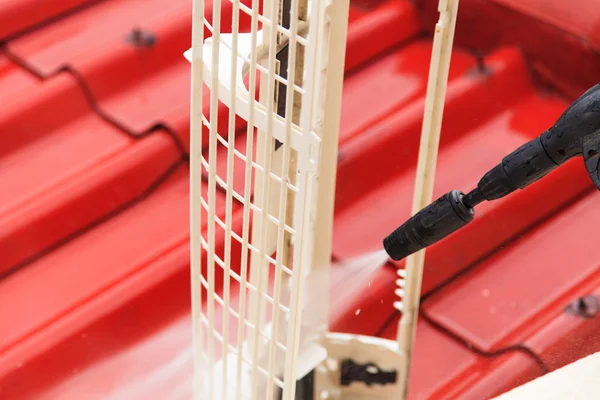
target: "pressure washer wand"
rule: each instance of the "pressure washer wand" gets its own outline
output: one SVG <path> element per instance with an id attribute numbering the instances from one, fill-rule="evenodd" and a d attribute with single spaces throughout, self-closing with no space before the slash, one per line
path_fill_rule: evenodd
<path id="1" fill-rule="evenodd" d="M 465 195 L 462 191 L 454 190 L 446 194 L 416 214 L 384 239 L 383 243 L 386 251 L 393 260 L 401 260 L 409 255 L 437 242 L 463 227 L 473 220 L 475 213 L 474 207 L 483 202 L 499 199 L 540 179 L 572 157 L 582 155 L 588 172 L 596 187 L 600 189 L 599 165 L 600 159 L 600 83 L 586 92 L 567 109 L 552 128 L 544 132 L 538 137 L 523 145 L 502 159 L 500 163 L 484 175 L 475 189 Z"/>

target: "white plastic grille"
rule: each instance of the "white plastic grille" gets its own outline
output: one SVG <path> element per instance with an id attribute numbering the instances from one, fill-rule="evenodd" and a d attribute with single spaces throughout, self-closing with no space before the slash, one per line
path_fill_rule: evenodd
<path id="1" fill-rule="evenodd" d="M 200 1 L 194 3 L 193 46 L 185 55 L 192 63 L 191 191 L 192 301 L 194 315 L 195 381 L 196 399 L 293 399 L 297 374 L 301 373 L 299 363 L 303 302 L 305 279 L 311 271 L 315 217 L 315 183 L 319 160 L 324 97 L 323 82 L 328 44 L 324 2 L 315 2 L 311 9 L 306 1 L 215 0 L 211 3 Z"/>

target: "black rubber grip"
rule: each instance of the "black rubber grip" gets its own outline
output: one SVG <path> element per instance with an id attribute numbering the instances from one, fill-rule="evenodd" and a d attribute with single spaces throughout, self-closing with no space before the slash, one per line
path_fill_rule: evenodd
<path id="1" fill-rule="evenodd" d="M 474 209 L 466 206 L 462 201 L 464 194 L 457 189 L 446 194 L 418 213 L 384 239 L 383 243 L 386 251 L 392 259 L 398 261 L 416 252 L 441 240 L 473 220 L 474 216 Z"/>

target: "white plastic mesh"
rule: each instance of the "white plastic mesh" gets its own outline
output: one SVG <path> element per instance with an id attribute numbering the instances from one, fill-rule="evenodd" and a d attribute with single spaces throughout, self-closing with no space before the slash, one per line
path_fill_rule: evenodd
<path id="1" fill-rule="evenodd" d="M 304 279 L 310 271 L 315 175 L 318 169 L 320 139 L 317 133 L 322 114 L 320 80 L 324 68 L 321 55 L 327 44 L 324 28 L 324 1 L 310 11 L 303 1 L 215 0 L 211 4 L 196 1 L 194 5 L 194 37 L 192 49 L 185 55 L 192 61 L 193 91 L 192 95 L 191 196 L 192 293 L 195 322 L 196 394 L 199 399 L 293 399 L 298 365 Z"/>

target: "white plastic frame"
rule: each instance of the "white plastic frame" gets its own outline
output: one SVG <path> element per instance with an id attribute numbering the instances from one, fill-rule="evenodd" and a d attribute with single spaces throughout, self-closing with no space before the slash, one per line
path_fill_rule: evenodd
<path id="1" fill-rule="evenodd" d="M 219 100 L 230 108 L 230 136 L 232 115 L 240 116 L 263 135 L 263 144 L 275 139 L 283 143 L 285 155 L 291 149 L 297 152 L 297 197 L 294 203 L 294 273 L 287 289 L 276 283 L 276 291 L 287 290 L 291 299 L 284 370 L 283 399 L 293 399 L 296 380 L 316 366 L 315 394 L 326 392 L 333 398 L 372 399 L 405 398 L 407 380 L 422 278 L 423 251 L 409 259 L 406 270 L 399 271 L 397 295 L 403 299 L 395 304 L 403 312 L 396 342 L 375 338 L 327 333 L 327 309 L 321 302 L 327 298 L 330 255 L 342 81 L 349 0 L 333 0 L 332 4 L 320 2 L 309 11 L 308 21 L 300 21 L 293 10 L 290 47 L 301 41 L 306 49 L 301 92 L 306 100 L 296 122 L 275 114 L 269 95 L 255 102 L 252 78 L 249 91 L 242 81 L 246 73 L 255 73 L 257 60 L 268 58 L 269 81 L 275 81 L 273 55 L 287 43 L 278 36 L 280 29 L 273 29 L 275 22 L 267 15 L 260 18 L 265 30 L 258 31 L 254 22 L 251 33 L 238 33 L 234 17 L 234 34 L 219 33 L 219 22 L 212 27 L 213 37 L 204 40 L 204 1 L 195 0 L 192 48 L 185 55 L 192 65 L 191 160 L 191 264 L 195 373 L 194 386 L 196 399 L 206 391 L 202 384 L 208 384 L 209 399 L 228 398 L 239 400 L 246 387 L 255 392 L 258 360 L 266 354 L 273 361 L 274 340 L 278 335 L 277 322 L 263 326 L 260 305 L 256 311 L 255 332 L 242 347 L 238 341 L 237 354 L 230 353 L 224 343 L 226 357 L 217 361 L 210 349 L 207 355 L 201 346 L 214 329 L 214 311 L 204 315 L 199 287 L 205 283 L 208 298 L 214 298 L 214 274 L 201 277 L 201 247 L 206 248 L 208 269 L 214 268 L 217 257 L 214 253 L 215 195 L 217 126 L 212 112 Z M 413 211 L 418 211 L 430 202 L 450 59 L 459 0 L 440 0 L 440 20 L 436 27 L 415 191 Z M 376 362 L 382 368 L 397 369 L 400 378 L 396 384 L 373 388 L 357 383 L 346 389 L 338 387 L 330 361 L 348 357 L 361 362 Z M 201 170 L 203 166 L 201 134 L 203 124 L 211 130 L 208 162 L 203 161 L 208 173 L 209 192 L 206 201 L 209 227 L 207 240 L 202 239 L 200 229 Z M 273 239 L 263 234 L 272 195 L 267 184 L 259 183 L 254 189 L 263 191 L 258 209 L 263 214 L 253 229 L 261 234 L 256 246 L 262 258 L 274 245 Z M 202 116 L 202 83 L 211 88 L 211 123 Z M 221 394 L 229 379 L 235 380 L 236 390 L 228 396 Z M 279 232 L 275 240 L 278 253 L 282 248 L 282 218 L 278 218 Z M 233 189 L 226 185 L 228 214 L 232 206 Z M 260 294 L 266 278 L 259 275 L 253 282 Z M 293 73 L 288 82 L 288 105 L 295 87 Z M 280 4 L 267 0 L 272 15 L 277 15 Z M 273 204 L 281 210 L 286 210 L 285 195 Z M 308 284 L 322 296 L 304 296 Z M 241 363 L 242 353 L 252 355 L 252 365 Z M 261 82 L 261 89 L 273 94 L 273 84 Z M 226 218 L 226 235 L 232 235 L 231 220 Z M 270 400 L 275 394 L 269 384 L 265 396 Z M 213 21 L 219 21 L 220 12 L 217 6 L 213 12 Z M 249 206 L 246 189 L 244 199 L 245 219 Z M 312 309 L 311 318 L 303 317 L 303 308 Z M 208 380 L 202 381 L 199 376 L 208 367 Z M 269 361 L 269 382 L 276 379 Z M 230 268 L 226 241 L 225 269 Z M 237 375 L 228 377 L 234 371 L 226 365 L 237 365 Z M 284 156 L 280 161 L 284 167 L 292 161 Z M 304 31 L 308 31 L 308 40 L 297 39 Z M 240 7 L 238 0 L 231 0 L 237 13 Z M 233 164 L 233 156 L 228 153 L 228 167 Z M 272 160 L 261 166 L 268 171 Z M 253 7 L 253 20 L 259 17 Z M 278 294 L 270 301 L 277 303 Z M 225 308 L 230 306 L 226 295 Z"/>
<path id="2" fill-rule="evenodd" d="M 329 37 L 337 38 L 345 45 L 345 28 L 329 30 L 328 2 L 317 2 L 318 7 L 308 9 L 306 20 L 298 20 L 298 7 L 292 7 L 289 34 L 289 64 L 293 66 L 297 43 L 302 43 L 306 52 L 301 67 L 303 82 L 294 84 L 295 70 L 289 73 L 285 119 L 273 112 L 274 81 L 283 82 L 275 76 L 275 54 L 286 44 L 270 15 L 278 15 L 280 5 L 275 0 L 265 1 L 265 14 L 260 18 L 264 31 L 258 31 L 256 6 L 251 7 L 253 22 L 251 33 L 238 33 L 236 15 L 241 7 L 237 0 L 233 0 L 234 17 L 233 34 L 220 33 L 220 0 L 214 1 L 212 38 L 203 38 L 206 23 L 203 0 L 195 0 L 194 5 L 193 46 L 184 56 L 192 63 L 191 159 L 191 240 L 192 310 L 194 323 L 195 397 L 240 399 L 250 392 L 249 398 L 273 398 L 275 383 L 283 389 L 283 399 L 293 399 L 296 380 L 324 359 L 325 353 L 318 340 L 325 332 L 323 307 L 318 307 L 308 320 L 302 318 L 302 310 L 312 302 L 304 292 L 313 270 L 325 270 L 330 263 L 321 264 L 323 244 L 315 245 L 316 238 L 329 242 L 333 213 L 333 182 L 327 180 L 335 178 L 335 161 L 325 160 L 334 170 L 324 173 L 319 163 L 321 152 L 336 155 L 344 46 L 329 48 Z M 251 318 L 238 326 L 251 325 L 243 345 L 238 339 L 238 347 L 232 350 L 227 342 L 228 323 L 224 323 L 224 332 L 219 335 L 215 321 L 214 299 L 219 300 L 227 312 L 231 306 L 226 282 L 222 297 L 217 296 L 214 287 L 216 263 L 224 268 L 227 283 L 232 276 L 230 258 L 232 230 L 231 221 L 232 198 L 241 199 L 244 207 L 244 227 L 246 233 L 250 207 L 253 212 L 252 245 L 242 233 L 243 249 L 253 248 L 249 281 L 244 271 L 235 279 L 247 287 L 254 287 L 249 300 Z M 258 161 L 253 164 L 251 146 L 246 153 L 246 170 L 259 166 L 262 176 L 255 179 L 254 200 L 249 200 L 250 179 L 246 179 L 243 195 L 234 192 L 230 183 L 234 158 L 228 146 L 227 178 L 218 175 L 216 168 L 217 141 L 232 147 L 235 139 L 232 114 L 249 121 L 248 135 L 258 131 Z M 280 364 L 273 354 L 279 334 L 277 312 L 269 324 L 264 325 L 263 298 L 268 297 L 276 310 L 284 292 L 289 296 L 287 319 L 288 327 L 282 371 L 272 367 Z M 215 214 L 215 188 L 218 183 L 226 192 L 225 236 L 225 258 L 220 260 L 215 252 L 215 224 L 219 222 Z M 293 269 L 291 279 L 282 283 L 281 271 L 289 264 L 278 255 L 285 250 L 284 234 L 293 232 Z M 263 264 L 275 247 L 277 250 L 274 295 L 267 296 Z M 230 108 L 229 144 L 217 133 L 216 113 L 219 101 Z M 292 222 L 285 220 L 288 170 L 295 193 Z M 253 77 L 261 58 L 268 76 L 261 76 L 260 101 L 255 101 Z M 210 119 L 202 115 L 202 84 L 211 90 Z M 283 169 L 279 181 L 279 193 L 271 187 L 271 167 L 279 163 Z M 209 128 L 208 159 L 202 158 L 202 125 Z M 347 16 L 348 0 L 336 0 L 336 18 Z M 201 168 L 206 170 L 209 189 L 206 197 L 200 192 Z M 208 215 L 206 239 L 202 239 L 200 218 L 203 205 Z M 274 138 L 283 144 L 282 159 L 267 147 Z M 302 107 L 297 113 L 290 108 L 296 91 L 302 94 Z M 207 276 L 201 276 L 201 247 L 207 258 Z M 265 226 L 270 223 L 278 224 L 277 236 L 266 235 Z M 208 307 L 204 312 L 200 288 L 205 287 Z M 224 357 L 216 357 L 213 347 L 222 345 Z M 264 388 L 257 377 L 265 373 L 269 383 Z M 251 75 L 249 88 L 244 87 L 243 78 L 248 71 Z M 295 152 L 295 167 L 291 170 L 290 150 Z M 260 363 L 266 356 L 268 368 L 261 370 Z M 336 149 L 322 148 L 322 140 Z M 235 387 L 224 395 L 230 382 Z M 244 318 L 245 312 L 238 312 L 238 318 Z M 293 0 L 298 6 L 303 0 Z M 300 37 L 307 30 L 307 38 Z M 274 210 L 280 211 L 273 217 Z"/>
<path id="3" fill-rule="evenodd" d="M 438 7 L 440 17 L 435 30 L 422 130 L 416 176 L 412 212 L 413 216 L 432 202 L 435 175 L 449 72 L 458 10 L 459 0 L 440 0 Z M 425 248 L 407 258 L 405 270 L 398 270 L 399 277 L 397 293 L 402 299 L 394 305 L 403 313 L 398 325 L 397 343 L 399 351 L 404 354 L 404 365 L 400 368 L 401 374 L 402 396 L 406 396 L 408 385 L 408 379 L 417 320 L 418 316 L 425 255 Z"/>

